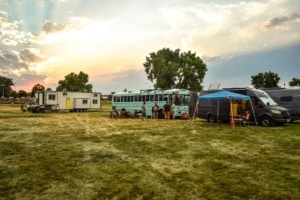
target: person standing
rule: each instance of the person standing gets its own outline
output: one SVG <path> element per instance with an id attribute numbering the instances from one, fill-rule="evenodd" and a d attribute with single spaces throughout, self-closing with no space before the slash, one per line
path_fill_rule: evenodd
<path id="1" fill-rule="evenodd" d="M 169 103 L 167 101 L 166 104 L 164 106 L 164 113 L 165 119 L 170 119 L 170 115 L 171 107 Z"/>
<path id="2" fill-rule="evenodd" d="M 141 108 L 142 110 L 142 120 L 145 120 L 146 118 L 146 102 L 144 101 Z"/>
<path id="3" fill-rule="evenodd" d="M 153 115 L 154 119 L 158 119 L 159 105 L 158 107 L 157 103 L 155 103 L 154 108 L 154 117 Z"/>
<path id="4" fill-rule="evenodd" d="M 172 119 L 175 119 L 175 103 L 173 102 L 171 106 L 171 111 Z"/>

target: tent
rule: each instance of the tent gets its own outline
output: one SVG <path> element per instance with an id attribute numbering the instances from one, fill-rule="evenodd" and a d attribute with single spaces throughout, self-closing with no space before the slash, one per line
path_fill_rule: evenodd
<path id="1" fill-rule="evenodd" d="M 222 90 L 217 92 L 207 94 L 202 96 L 199 96 L 198 99 L 214 99 L 218 100 L 225 99 L 242 100 L 250 100 L 250 97 L 246 95 L 244 95 L 237 93 L 231 92 L 226 90 Z"/>
<path id="2" fill-rule="evenodd" d="M 251 106 L 253 114 L 254 114 L 254 112 L 251 100 L 249 96 L 225 90 L 220 90 L 222 91 L 219 91 L 211 93 L 201 96 L 198 97 L 199 100 L 221 100 L 227 99 L 230 100 L 230 108 L 232 113 L 233 113 L 232 104 L 232 100 L 245 100 L 250 101 Z M 219 101 L 218 102 L 218 109 L 217 118 L 219 114 Z M 254 117 L 255 121 L 256 121 L 255 115 Z M 233 120 L 233 114 L 232 117 L 232 122 Z M 234 124 L 233 127 L 234 129 Z"/>

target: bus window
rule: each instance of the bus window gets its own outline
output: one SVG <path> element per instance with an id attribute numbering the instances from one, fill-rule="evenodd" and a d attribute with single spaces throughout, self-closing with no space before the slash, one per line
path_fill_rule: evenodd
<path id="1" fill-rule="evenodd" d="M 189 105 L 190 103 L 190 96 L 189 95 L 185 95 L 184 98 L 184 105 Z"/>
<path id="2" fill-rule="evenodd" d="M 180 97 L 177 93 L 175 96 L 175 105 L 180 105 L 181 104 Z"/>
<path id="3" fill-rule="evenodd" d="M 115 102 L 120 102 L 120 97 L 119 96 L 115 96 L 114 101 Z"/>
<path id="4" fill-rule="evenodd" d="M 168 95 L 164 95 L 163 97 L 163 101 L 168 101 Z"/>
<path id="5" fill-rule="evenodd" d="M 155 96 L 155 101 L 162 101 L 163 99 L 163 98 L 162 94 L 158 94 L 156 95 Z"/>
<path id="6" fill-rule="evenodd" d="M 145 95 L 145 101 L 148 102 L 149 100 L 149 95 Z"/>
<path id="7" fill-rule="evenodd" d="M 149 101 L 155 101 L 155 96 L 153 95 L 149 95 Z"/>

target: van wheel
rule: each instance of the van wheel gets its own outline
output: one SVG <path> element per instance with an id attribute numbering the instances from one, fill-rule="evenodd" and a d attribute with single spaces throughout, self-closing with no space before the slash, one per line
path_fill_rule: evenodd
<path id="1" fill-rule="evenodd" d="M 271 118 L 267 116 L 263 116 L 261 119 L 261 125 L 265 127 L 267 127 L 272 126 L 272 122 Z"/>
<path id="2" fill-rule="evenodd" d="M 213 115 L 209 115 L 207 118 L 207 122 L 214 123 L 216 122 L 216 120 L 214 116 Z"/>

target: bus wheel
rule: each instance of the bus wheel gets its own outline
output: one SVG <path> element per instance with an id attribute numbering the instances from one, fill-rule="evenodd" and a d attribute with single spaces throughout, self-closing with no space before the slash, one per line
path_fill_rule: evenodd
<path id="1" fill-rule="evenodd" d="M 261 125 L 265 127 L 267 127 L 272 126 L 272 122 L 271 118 L 267 116 L 263 116 L 261 119 Z"/>
<path id="2" fill-rule="evenodd" d="M 212 115 L 208 115 L 207 120 L 207 122 L 214 123 L 216 122 L 216 120 L 214 116 Z"/>

